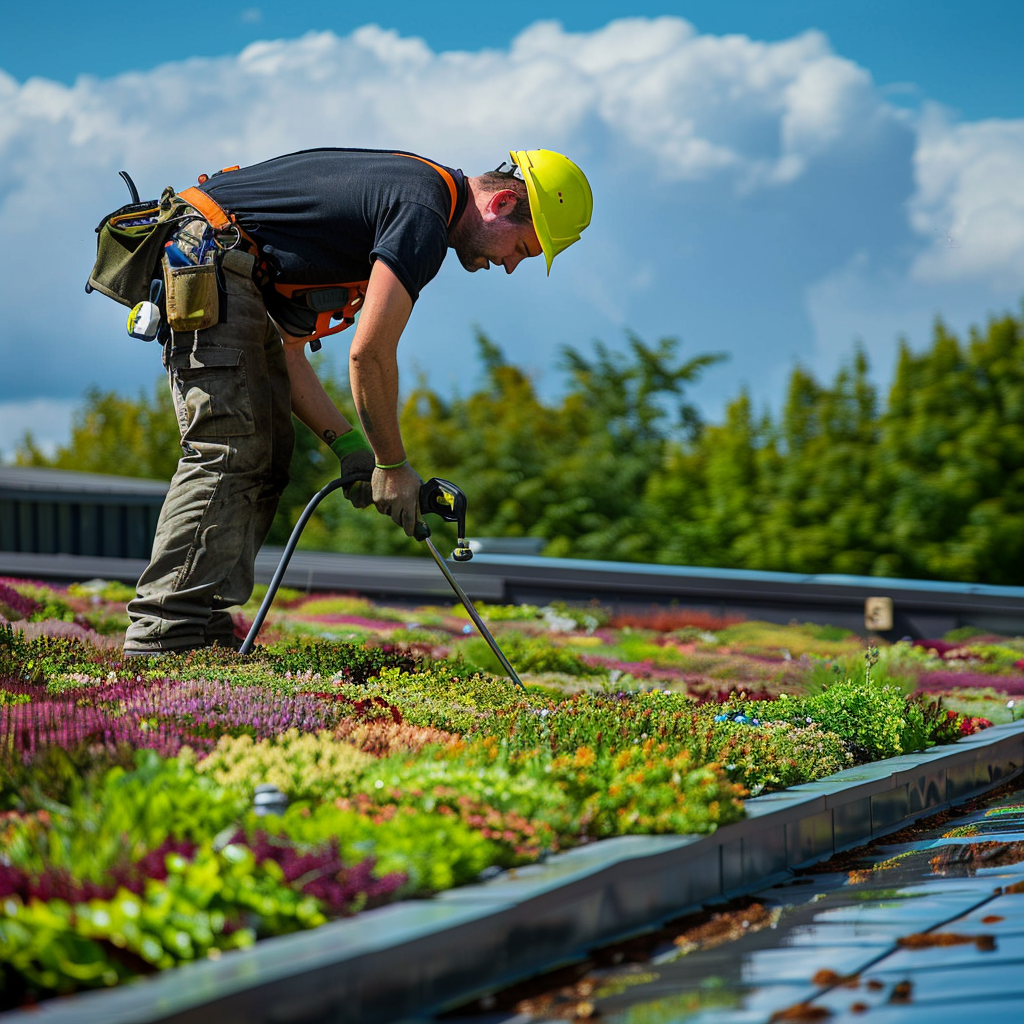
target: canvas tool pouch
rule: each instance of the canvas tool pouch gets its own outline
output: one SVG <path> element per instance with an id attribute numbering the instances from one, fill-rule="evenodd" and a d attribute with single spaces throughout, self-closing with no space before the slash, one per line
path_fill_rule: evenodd
<path id="1" fill-rule="evenodd" d="M 87 291 L 95 290 L 129 307 L 149 298 L 150 284 L 156 274 L 165 244 L 175 227 L 175 216 L 182 206 L 169 185 L 159 199 L 124 206 L 105 217 L 97 227 L 97 256 L 86 286 Z"/>
<path id="2" fill-rule="evenodd" d="M 212 261 L 197 266 L 171 267 L 164 257 L 163 266 L 165 286 L 167 321 L 174 332 L 191 332 L 203 330 L 218 322 L 219 316 L 219 293 L 216 264 Z"/>

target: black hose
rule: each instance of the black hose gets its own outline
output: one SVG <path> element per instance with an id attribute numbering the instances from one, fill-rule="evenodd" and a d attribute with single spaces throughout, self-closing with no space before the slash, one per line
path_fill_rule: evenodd
<path id="1" fill-rule="evenodd" d="M 118 173 L 122 178 L 127 186 L 128 187 L 133 204 L 138 204 L 141 202 L 138 190 L 134 182 L 127 171 L 122 170 Z"/>
<path id="2" fill-rule="evenodd" d="M 353 474 L 335 479 L 317 492 L 308 504 L 294 527 L 277 568 L 251 627 L 238 652 L 245 655 L 251 652 L 261 627 L 275 596 L 301 534 L 310 517 L 324 497 L 340 487 L 345 487 L 367 478 Z"/>

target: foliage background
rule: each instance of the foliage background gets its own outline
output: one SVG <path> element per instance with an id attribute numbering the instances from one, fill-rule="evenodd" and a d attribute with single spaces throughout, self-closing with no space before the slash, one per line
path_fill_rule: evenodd
<path id="1" fill-rule="evenodd" d="M 472 393 L 443 396 L 420 380 L 403 400 L 402 427 L 411 459 L 423 476 L 449 477 L 468 493 L 470 536 L 540 537 L 549 556 L 814 573 L 845 573 L 1020 585 L 1024 563 L 1024 316 L 993 319 L 961 340 L 937 320 L 929 348 L 917 354 L 901 341 L 894 381 L 884 401 L 871 381 L 867 356 L 859 349 L 831 382 L 818 381 L 804 367 L 793 368 L 780 412 L 758 411 L 745 391 L 729 403 L 722 423 L 704 424 L 686 393 L 721 356 L 705 354 L 682 360 L 679 341 L 666 337 L 651 345 L 630 333 L 621 352 L 596 341 L 588 353 L 566 344 L 561 353 L 568 384 L 559 399 L 543 400 L 526 372 L 508 360 L 498 344 L 479 333 L 480 383 Z M 15 454 L 19 464 L 168 479 L 180 454 L 175 421 L 163 382 L 134 398 L 93 389 L 87 393 L 68 443 L 49 456 L 27 434 Z M 379 554 L 422 554 L 422 549 L 371 510 L 356 513 L 342 500 L 325 502 L 302 536 L 304 548 Z M 283 544 L 310 496 L 336 474 L 335 458 L 299 423 L 291 476 L 269 543 Z M 317 367 L 331 396 L 353 418 L 345 374 L 324 356 Z"/>

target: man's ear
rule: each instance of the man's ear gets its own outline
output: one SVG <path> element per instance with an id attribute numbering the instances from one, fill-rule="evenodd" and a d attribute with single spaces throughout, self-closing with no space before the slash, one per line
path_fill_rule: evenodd
<path id="1" fill-rule="evenodd" d="M 509 189 L 504 189 L 490 195 L 486 205 L 486 211 L 494 218 L 507 217 L 516 207 L 519 197 L 515 190 Z"/>

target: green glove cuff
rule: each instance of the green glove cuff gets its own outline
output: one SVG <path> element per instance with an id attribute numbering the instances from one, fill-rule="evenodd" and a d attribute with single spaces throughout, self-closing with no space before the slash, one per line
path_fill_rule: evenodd
<path id="1" fill-rule="evenodd" d="M 340 462 L 348 455 L 358 451 L 373 451 L 362 433 L 358 428 L 352 428 L 351 430 L 337 437 L 329 446 L 339 459 Z"/>

